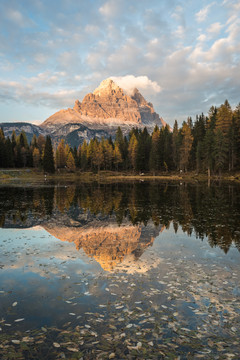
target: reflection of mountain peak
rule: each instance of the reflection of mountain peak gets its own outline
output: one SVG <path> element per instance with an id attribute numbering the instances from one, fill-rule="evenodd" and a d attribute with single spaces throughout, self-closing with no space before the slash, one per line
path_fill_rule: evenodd
<path id="1" fill-rule="evenodd" d="M 153 226 L 147 225 L 144 229 L 145 236 L 143 238 L 142 233 L 143 226 L 138 226 L 128 225 L 119 227 L 119 226 L 113 224 L 96 227 L 77 227 L 58 226 L 54 224 L 48 224 L 43 226 L 51 235 L 63 241 L 74 242 L 78 251 L 81 247 L 87 255 L 94 258 L 101 266 L 104 270 L 109 271 L 113 270 L 118 264 L 120 264 L 127 255 L 133 254 L 136 259 L 141 256 L 141 255 L 146 248 L 152 245 L 154 240 L 153 233 L 154 232 L 155 236 L 159 233 L 159 229 L 154 231 Z"/>

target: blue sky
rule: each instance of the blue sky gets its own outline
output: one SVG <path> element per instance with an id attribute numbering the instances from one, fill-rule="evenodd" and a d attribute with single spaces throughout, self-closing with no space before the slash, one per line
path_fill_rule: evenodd
<path id="1" fill-rule="evenodd" d="M 148 101 L 152 102 L 156 110 L 171 126 L 176 118 L 180 123 L 189 116 L 194 117 L 203 111 L 206 115 L 212 104 L 218 106 L 227 99 L 234 108 L 240 101 L 240 0 L 205 1 L 195 0 L 102 0 L 0 0 L 0 122 L 24 121 L 40 123 L 55 112 L 64 108 L 73 107 L 76 99 L 82 100 L 85 94 L 93 91 L 101 81 L 109 77 L 114 77 L 115 81 L 127 88 L 136 86 Z"/>

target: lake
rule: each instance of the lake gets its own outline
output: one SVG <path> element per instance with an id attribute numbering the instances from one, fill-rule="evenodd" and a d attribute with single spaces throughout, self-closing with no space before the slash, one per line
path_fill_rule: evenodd
<path id="1" fill-rule="evenodd" d="M 0 185 L 0 359 L 182 359 L 240 359 L 240 185 L 225 183 L 206 184 L 169 182 L 138 182 L 102 184 L 98 183 L 67 183 L 47 181 L 34 186 L 30 184 Z"/>

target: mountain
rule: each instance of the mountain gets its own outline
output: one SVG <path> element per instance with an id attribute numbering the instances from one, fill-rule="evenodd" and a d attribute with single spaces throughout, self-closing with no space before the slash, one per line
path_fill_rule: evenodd
<path id="1" fill-rule="evenodd" d="M 60 139 L 64 138 L 67 143 L 72 146 L 77 146 L 85 140 L 89 141 L 93 137 L 99 138 L 104 137 L 114 136 L 119 125 L 126 136 L 133 127 L 143 128 L 146 126 L 149 132 L 152 132 L 156 124 L 160 127 L 167 125 L 155 111 L 152 104 L 146 101 L 138 89 L 134 89 L 131 94 L 125 91 L 109 78 L 101 82 L 100 86 L 90 93 L 85 96 L 82 101 L 76 100 L 73 108 L 58 111 L 47 119 L 39 126 L 28 123 L 4 123 L 0 124 L 6 136 L 11 136 L 13 130 L 15 130 L 17 135 L 23 130 L 27 133 L 28 140 L 31 140 L 33 134 L 50 135 L 54 143 L 58 143 Z"/>
<path id="2" fill-rule="evenodd" d="M 3 130 L 6 138 L 7 136 L 11 137 L 13 130 L 15 130 L 16 134 L 17 135 L 18 135 L 23 131 L 25 132 L 28 140 L 30 142 L 34 134 L 38 137 L 41 133 L 44 137 L 45 136 L 49 133 L 46 130 L 36 125 L 30 124 L 32 123 L 20 122 L 15 122 L 13 123 L 0 123 L 0 126 Z"/>
<path id="3" fill-rule="evenodd" d="M 42 128 L 48 131 L 55 132 L 62 126 L 69 124 L 80 124 L 92 130 L 103 130 L 109 134 L 114 135 L 118 126 L 122 128 L 123 132 L 127 133 L 132 127 L 137 127 L 142 128 L 146 126 L 150 132 L 153 130 L 156 124 L 160 127 L 165 126 L 165 123 L 154 110 L 153 105 L 145 100 L 137 88 L 129 95 L 114 82 L 110 78 L 103 81 L 93 92 L 86 95 L 81 102 L 76 99 L 73 109 L 61 110 L 54 114 L 44 121 L 41 125 Z"/>

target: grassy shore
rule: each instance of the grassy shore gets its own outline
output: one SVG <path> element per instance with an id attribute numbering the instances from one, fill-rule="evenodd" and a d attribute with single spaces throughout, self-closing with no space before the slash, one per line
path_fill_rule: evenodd
<path id="1" fill-rule="evenodd" d="M 156 173 L 155 175 L 151 173 L 138 174 L 130 172 L 101 171 L 98 173 L 77 171 L 73 173 L 62 171 L 57 172 L 54 174 L 45 174 L 41 171 L 32 169 L 2 169 L 0 172 L 0 183 L 23 181 L 27 181 L 36 182 L 48 180 L 75 181 L 82 181 L 86 182 L 93 181 L 141 181 L 163 181 L 207 181 L 208 179 L 207 174 L 202 173 L 198 174 L 194 172 L 182 173 Z M 240 182 L 240 172 L 235 173 L 225 173 L 220 177 L 216 175 L 211 176 L 210 180 L 221 180 L 236 181 Z"/>

